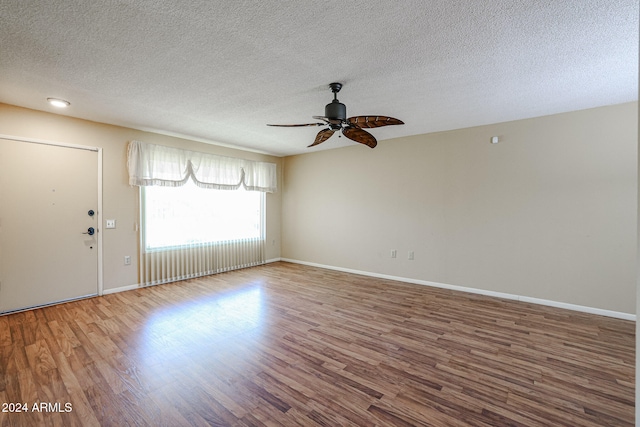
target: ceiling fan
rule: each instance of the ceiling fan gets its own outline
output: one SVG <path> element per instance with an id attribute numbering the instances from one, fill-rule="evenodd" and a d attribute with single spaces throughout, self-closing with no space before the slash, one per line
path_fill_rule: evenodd
<path id="1" fill-rule="evenodd" d="M 354 141 L 368 146 L 373 148 L 377 145 L 377 141 L 373 135 L 362 128 L 372 128 L 391 125 L 398 125 L 405 124 L 400 120 L 385 116 L 355 116 L 346 118 L 346 106 L 338 101 L 337 94 L 341 89 L 343 85 L 340 83 L 332 83 L 328 85 L 334 95 L 333 101 L 325 106 L 325 116 L 313 116 L 314 119 L 321 120 L 325 123 L 315 123 L 287 125 L 271 124 L 267 126 L 293 127 L 314 126 L 328 126 L 328 128 L 319 131 L 313 143 L 307 147 L 315 146 L 325 141 L 331 137 L 335 131 L 340 131 L 346 137 Z"/>

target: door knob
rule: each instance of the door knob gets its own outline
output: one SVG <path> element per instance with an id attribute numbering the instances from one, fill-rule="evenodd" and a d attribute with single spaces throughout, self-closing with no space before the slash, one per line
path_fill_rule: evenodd
<path id="1" fill-rule="evenodd" d="M 87 234 L 91 236 L 94 235 L 95 231 L 96 230 L 92 227 L 89 227 L 87 230 L 87 232 L 83 232 L 82 234 Z"/>

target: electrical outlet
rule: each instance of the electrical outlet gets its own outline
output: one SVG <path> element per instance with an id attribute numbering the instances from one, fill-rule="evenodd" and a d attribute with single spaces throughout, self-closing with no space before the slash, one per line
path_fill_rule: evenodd
<path id="1" fill-rule="evenodd" d="M 391 258 L 396 258 L 397 256 L 397 250 L 391 250 Z"/>
<path id="2" fill-rule="evenodd" d="M 106 227 L 104 228 L 111 229 L 117 228 L 116 227 L 116 220 L 114 219 L 107 219 L 106 222 Z"/>
<path id="3" fill-rule="evenodd" d="M 124 256 L 124 265 L 131 265 L 131 256 Z"/>
<path id="4" fill-rule="evenodd" d="M 414 260 L 414 251 L 409 251 L 408 254 L 408 260 Z"/>

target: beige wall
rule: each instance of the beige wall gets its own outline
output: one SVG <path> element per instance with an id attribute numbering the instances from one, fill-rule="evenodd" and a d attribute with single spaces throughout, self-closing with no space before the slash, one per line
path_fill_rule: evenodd
<path id="1" fill-rule="evenodd" d="M 103 229 L 104 277 L 104 290 L 138 284 L 138 233 L 135 227 L 139 220 L 138 205 L 138 188 L 129 186 L 126 165 L 126 151 L 128 141 L 135 140 L 248 159 L 272 162 L 278 164 L 279 186 L 282 187 L 281 170 L 281 158 L 243 151 L 141 131 L 82 120 L 0 104 L 0 134 L 98 147 L 103 148 L 103 219 L 117 219 L 117 229 Z M 280 258 L 280 247 L 281 191 L 267 195 L 267 244 L 266 259 Z M 132 266 L 124 266 L 124 255 L 132 255 Z"/>
<path id="2" fill-rule="evenodd" d="M 385 141 L 373 150 L 360 146 L 285 157 L 283 205 L 282 257 L 331 266 L 494 291 L 628 313 L 635 313 L 635 281 L 637 174 L 637 102 L 519 121 Z M 490 144 L 491 136 L 500 136 L 499 144 Z M 399 251 L 396 260 L 389 257 L 392 249 Z M 408 250 L 416 253 L 413 261 L 407 259 Z"/>

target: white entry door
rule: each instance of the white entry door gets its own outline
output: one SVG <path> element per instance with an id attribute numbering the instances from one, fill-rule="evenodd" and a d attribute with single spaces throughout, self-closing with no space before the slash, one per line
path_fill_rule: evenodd
<path id="1" fill-rule="evenodd" d="M 98 294 L 98 162 L 98 151 L 70 147 L 12 140 L 0 138 L 0 313 L 7 312 Z"/>

